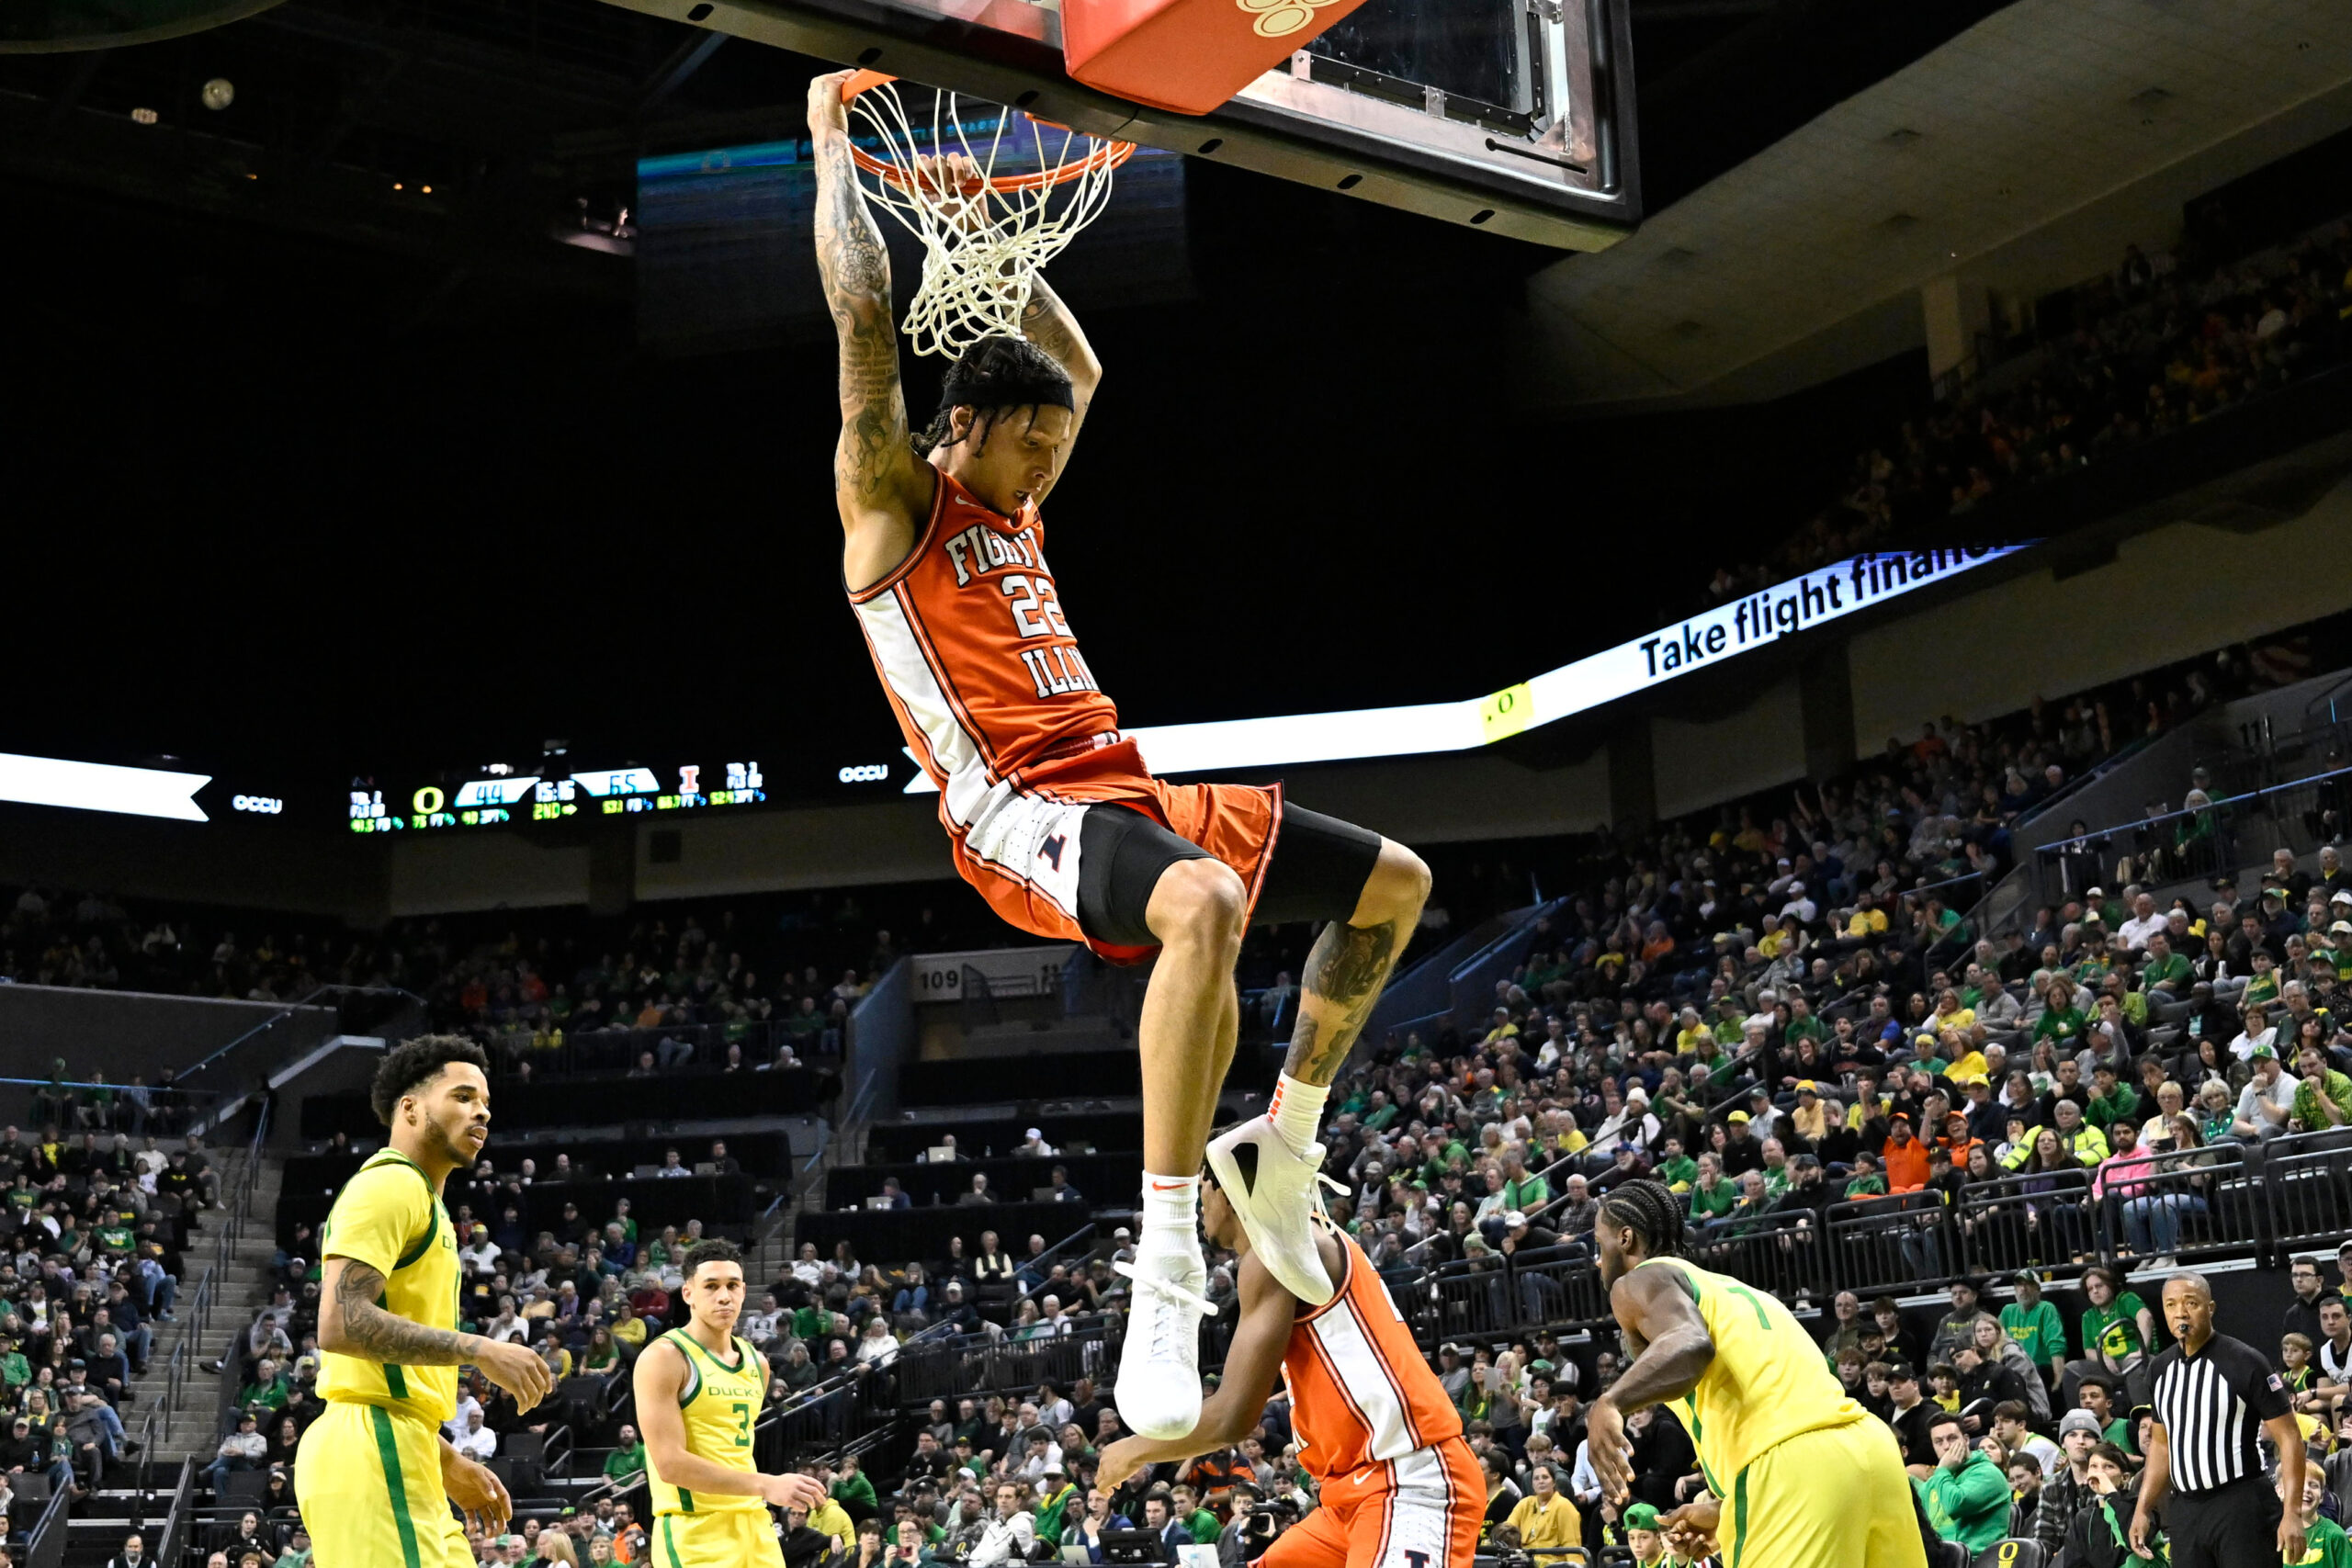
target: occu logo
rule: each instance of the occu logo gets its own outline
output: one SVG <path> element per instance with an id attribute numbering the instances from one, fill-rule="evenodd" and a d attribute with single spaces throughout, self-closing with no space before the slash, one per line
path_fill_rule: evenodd
<path id="1" fill-rule="evenodd" d="M 886 782 L 890 774 L 888 764 L 868 764 L 854 766 L 846 766 L 840 769 L 837 775 L 840 782 L 845 784 Z"/>
<path id="2" fill-rule="evenodd" d="M 283 811 L 283 800 L 239 794 L 232 796 L 232 806 L 235 810 L 260 814 L 276 815 Z"/>

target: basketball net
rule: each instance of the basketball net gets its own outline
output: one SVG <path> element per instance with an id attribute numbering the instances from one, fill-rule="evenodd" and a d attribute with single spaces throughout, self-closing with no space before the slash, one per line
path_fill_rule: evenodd
<path id="1" fill-rule="evenodd" d="M 987 335 L 1022 335 L 1021 318 L 1032 296 L 1035 275 L 1102 210 L 1111 192 L 1114 169 L 1135 152 L 1133 143 L 1105 141 L 989 105 L 965 111 L 953 93 L 936 93 L 926 137 L 910 118 L 892 78 L 864 71 L 843 91 L 854 123 L 852 153 L 869 197 L 880 203 L 925 249 L 922 277 L 907 309 L 902 329 L 917 353 L 957 357 Z M 961 153 L 978 171 L 954 188 L 944 188 L 931 160 Z M 1035 165 L 1029 173 L 998 175 L 999 162 Z M 878 144 L 875 153 L 856 145 L 860 128 Z"/>

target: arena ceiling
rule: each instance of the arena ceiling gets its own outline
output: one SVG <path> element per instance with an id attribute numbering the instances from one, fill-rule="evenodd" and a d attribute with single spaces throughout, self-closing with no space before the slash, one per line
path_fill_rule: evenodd
<path id="1" fill-rule="evenodd" d="M 1922 344 L 1921 284 L 1943 275 L 2028 299 L 2114 265 L 2127 241 L 2153 243 L 2176 232 L 2182 201 L 2352 124 L 2352 55 L 2336 0 L 2018 0 L 1884 76 L 1652 214 L 1634 235 L 1604 253 L 1565 258 L 1531 280 L 1531 304 L 1551 331 L 1530 336 L 1522 394 L 1533 405 L 1593 412 L 1771 398 Z"/>

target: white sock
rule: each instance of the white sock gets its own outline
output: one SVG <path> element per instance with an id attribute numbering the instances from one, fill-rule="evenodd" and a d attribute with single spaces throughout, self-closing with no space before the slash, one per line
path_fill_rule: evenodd
<path id="1" fill-rule="evenodd" d="M 1200 1256 L 1197 1234 L 1200 1179 L 1197 1174 L 1182 1177 L 1162 1176 L 1147 1171 L 1145 1175 L 1137 1254 L 1180 1251 L 1193 1257 Z"/>
<path id="2" fill-rule="evenodd" d="M 1304 1159 L 1319 1134 L 1320 1118 L 1328 1098 L 1329 1087 L 1304 1082 L 1282 1072 L 1266 1115 L 1277 1132 L 1293 1152 Z"/>

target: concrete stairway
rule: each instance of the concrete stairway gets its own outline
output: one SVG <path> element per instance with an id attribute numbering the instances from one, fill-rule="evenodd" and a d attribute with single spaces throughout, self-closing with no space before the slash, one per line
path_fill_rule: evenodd
<path id="1" fill-rule="evenodd" d="M 204 1213 L 183 1255 L 190 1276 L 183 1278 L 177 1323 L 158 1323 L 147 1376 L 134 1382 L 133 1431 L 164 1391 L 164 1371 L 172 1350 L 186 1337 L 193 1337 L 180 1402 L 152 1455 L 157 1474 L 175 1471 L 180 1459 L 192 1454 L 209 1461 L 218 1446 L 218 1376 L 203 1370 L 200 1362 L 229 1353 L 271 1292 L 277 1213 L 283 1161 L 266 1154 L 254 1177 L 250 1214 L 214 1283 L 210 1325 L 196 1336 L 190 1301 L 206 1269 L 215 1266 L 214 1249 L 227 1220 L 218 1209 Z M 234 1168 L 223 1171 L 223 1192 L 234 1190 Z"/>

